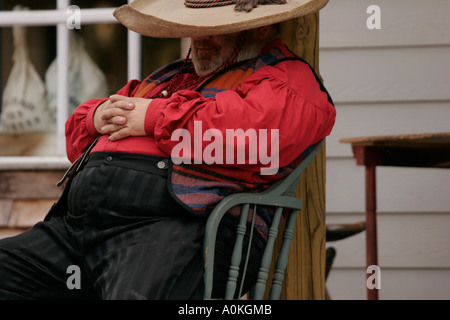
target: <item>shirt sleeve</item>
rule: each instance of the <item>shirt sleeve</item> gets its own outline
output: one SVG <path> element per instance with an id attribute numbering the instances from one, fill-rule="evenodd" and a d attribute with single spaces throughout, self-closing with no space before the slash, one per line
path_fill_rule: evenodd
<path id="1" fill-rule="evenodd" d="M 93 118 L 94 113 L 97 107 L 109 98 L 100 98 L 98 99 L 92 99 L 87 101 L 76 108 L 76 109 L 66 122 L 65 126 L 66 144 L 66 150 L 68 159 L 72 162 L 76 160 L 95 139 L 99 134 L 96 130 L 94 125 Z M 141 82 L 137 80 L 132 80 L 125 86 L 116 93 L 120 95 L 132 96 L 139 86 Z"/>
<path id="2" fill-rule="evenodd" d="M 168 99 L 154 99 L 146 115 L 147 134 L 154 134 L 159 148 L 169 154 L 181 142 L 173 137 L 175 130 L 182 128 L 190 135 L 192 149 L 188 154 L 194 159 L 196 144 L 202 143 L 202 151 L 212 141 L 207 139 L 212 133 L 226 141 L 227 135 L 240 129 L 245 132 L 256 132 L 258 138 L 256 155 L 260 161 L 262 154 L 270 155 L 271 138 L 278 136 L 278 150 L 272 149 L 277 154 L 280 167 L 289 164 L 309 146 L 330 134 L 335 120 L 335 108 L 328 100 L 327 94 L 323 92 L 310 69 L 305 63 L 298 61 L 286 61 L 273 66 L 264 67 L 253 74 L 239 87 L 219 93 L 213 98 L 203 97 L 199 92 L 184 90 L 176 93 Z M 247 140 L 244 166 L 252 170 L 259 170 L 263 164 L 258 160 L 258 164 L 248 167 L 254 157 L 251 151 L 251 146 Z M 231 146 L 224 143 L 221 152 L 226 158 L 227 148 L 234 148 L 234 155 L 238 155 L 238 142 Z M 267 138 L 268 144 L 261 144 L 262 138 Z M 208 129 L 214 130 L 205 135 Z"/>

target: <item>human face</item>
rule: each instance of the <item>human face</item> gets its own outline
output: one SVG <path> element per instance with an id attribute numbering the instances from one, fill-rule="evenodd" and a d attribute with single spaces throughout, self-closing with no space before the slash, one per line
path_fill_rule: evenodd
<path id="1" fill-rule="evenodd" d="M 224 63 L 233 53 L 240 39 L 240 33 L 233 33 L 233 34 L 199 37 L 195 37 L 191 38 L 192 59 L 193 61 L 196 73 L 200 76 L 205 75 L 213 71 Z"/>
<path id="2" fill-rule="evenodd" d="M 191 38 L 192 59 L 196 73 L 200 76 L 206 75 L 221 66 L 234 52 L 239 44 L 241 38 L 242 32 L 232 34 L 201 37 L 197 37 Z M 235 62 L 237 62 L 257 57 L 261 51 L 269 42 L 274 40 L 272 34 L 270 25 L 262 28 L 247 30 L 246 33 L 245 41 L 242 45 Z"/>

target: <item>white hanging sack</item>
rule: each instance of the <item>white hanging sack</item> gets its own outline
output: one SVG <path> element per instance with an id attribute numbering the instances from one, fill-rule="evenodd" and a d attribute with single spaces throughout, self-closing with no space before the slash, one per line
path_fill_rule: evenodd
<path id="1" fill-rule="evenodd" d="M 68 117 L 72 114 L 76 107 L 82 103 L 90 99 L 108 97 L 108 92 L 106 78 L 104 74 L 89 55 L 84 46 L 82 39 L 74 31 L 70 31 L 70 47 L 68 83 L 69 104 L 68 107 Z M 56 57 L 47 70 L 45 76 L 45 82 L 47 90 L 47 97 L 49 102 L 49 106 L 56 118 L 57 100 L 57 59 Z"/>
<path id="2" fill-rule="evenodd" d="M 13 65 L 3 93 L 0 121 L 0 132 L 9 133 L 43 132 L 51 130 L 52 118 L 48 105 L 46 90 L 44 83 L 30 60 L 29 53 L 26 41 L 26 29 L 22 26 L 13 26 L 14 49 L 13 56 Z M 26 10 L 28 9 L 17 6 L 13 10 Z"/>

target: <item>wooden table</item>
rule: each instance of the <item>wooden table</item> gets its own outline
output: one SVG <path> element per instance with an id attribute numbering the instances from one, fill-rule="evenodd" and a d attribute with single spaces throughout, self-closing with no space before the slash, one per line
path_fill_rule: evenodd
<path id="1" fill-rule="evenodd" d="M 362 137 L 341 139 L 340 142 L 345 143 L 351 143 L 353 154 L 356 160 L 356 164 L 365 166 L 365 194 L 366 216 L 366 261 L 367 267 L 373 265 L 378 266 L 377 241 L 376 216 L 376 166 L 426 167 L 431 168 L 450 168 L 450 132 L 443 132 L 439 133 L 432 133 L 400 135 L 380 136 Z M 367 288 L 367 295 L 369 300 L 378 300 L 378 290 Z"/>

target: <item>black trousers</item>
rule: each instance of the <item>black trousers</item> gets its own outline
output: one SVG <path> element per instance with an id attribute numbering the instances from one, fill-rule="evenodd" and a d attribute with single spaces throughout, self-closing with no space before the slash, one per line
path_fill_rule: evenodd
<path id="1" fill-rule="evenodd" d="M 140 155 L 111 153 L 94 153 L 85 167 L 72 181 L 68 197 L 68 213 L 37 224 L 32 229 L 17 236 L 0 240 L 0 299 L 203 299 L 203 268 L 202 245 L 206 219 L 193 216 L 173 200 L 167 190 L 167 170 L 161 164 L 162 159 Z M 234 242 L 236 221 L 228 216 L 221 225 L 217 240 L 213 296 L 221 297 L 224 292 L 232 246 Z M 257 236 L 252 243 L 251 257 L 246 278 L 246 290 L 254 283 L 265 243 Z"/>

